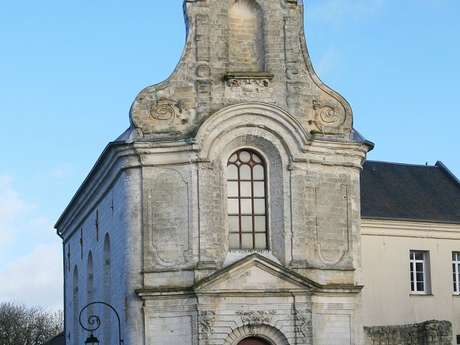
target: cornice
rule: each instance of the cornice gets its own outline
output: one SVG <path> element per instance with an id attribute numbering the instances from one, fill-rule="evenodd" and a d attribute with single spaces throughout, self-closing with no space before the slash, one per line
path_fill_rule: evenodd
<path id="1" fill-rule="evenodd" d="M 68 229 L 71 228 L 71 233 L 79 227 L 81 222 L 94 209 L 110 188 L 114 182 L 124 170 L 143 167 L 151 165 L 178 164 L 191 161 L 190 156 L 197 149 L 191 142 L 179 141 L 177 142 L 113 142 L 108 144 L 81 185 L 56 223 L 55 227 L 58 231 L 58 235 L 64 238 L 69 235 Z M 160 162 L 148 161 L 151 156 L 158 156 Z M 162 158 L 169 155 L 169 159 Z"/>
<path id="2" fill-rule="evenodd" d="M 433 222 L 404 221 L 396 220 L 366 219 L 362 219 L 361 224 L 361 236 L 380 236 L 395 237 L 418 238 L 443 239 L 460 240 L 460 224 L 453 224 Z"/>

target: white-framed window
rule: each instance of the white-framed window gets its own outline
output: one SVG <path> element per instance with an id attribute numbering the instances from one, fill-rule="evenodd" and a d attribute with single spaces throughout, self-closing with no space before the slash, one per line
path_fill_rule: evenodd
<path id="1" fill-rule="evenodd" d="M 429 264 L 429 251 L 411 250 L 410 253 L 410 270 L 411 292 L 413 294 L 430 294 Z"/>
<path id="2" fill-rule="evenodd" d="M 452 252 L 452 258 L 453 278 L 453 290 L 454 294 L 459 295 L 460 295 L 460 252 Z"/>

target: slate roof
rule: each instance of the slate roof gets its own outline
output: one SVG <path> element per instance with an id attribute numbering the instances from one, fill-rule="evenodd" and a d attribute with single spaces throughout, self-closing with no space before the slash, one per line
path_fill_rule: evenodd
<path id="1" fill-rule="evenodd" d="M 66 343 L 64 333 L 60 333 L 60 334 L 54 337 L 47 341 L 44 345 L 65 345 Z"/>
<path id="2" fill-rule="evenodd" d="M 434 166 L 413 165 L 373 161 L 367 161 L 361 174 L 361 210 L 363 219 L 383 219 L 424 221 L 450 223 L 460 223 L 460 182 L 440 161 Z"/>

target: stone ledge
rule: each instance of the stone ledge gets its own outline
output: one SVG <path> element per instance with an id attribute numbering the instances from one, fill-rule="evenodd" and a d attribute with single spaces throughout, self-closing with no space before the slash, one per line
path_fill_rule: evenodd
<path id="1" fill-rule="evenodd" d="M 253 72 L 236 71 L 232 72 L 229 72 L 225 73 L 224 78 L 225 81 L 232 80 L 245 80 L 249 79 L 254 80 L 271 80 L 275 77 L 272 73 L 264 72 Z"/>

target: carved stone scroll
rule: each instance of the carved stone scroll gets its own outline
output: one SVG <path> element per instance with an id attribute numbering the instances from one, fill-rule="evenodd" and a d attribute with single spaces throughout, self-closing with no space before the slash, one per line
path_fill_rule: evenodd
<path id="1" fill-rule="evenodd" d="M 315 119 L 314 121 L 319 130 L 324 133 L 333 132 L 338 128 L 344 123 L 346 118 L 344 110 L 340 107 L 329 104 L 324 104 L 318 101 L 313 101 L 313 108 L 315 111 Z"/>

